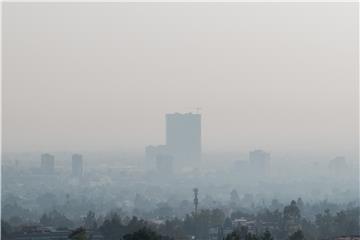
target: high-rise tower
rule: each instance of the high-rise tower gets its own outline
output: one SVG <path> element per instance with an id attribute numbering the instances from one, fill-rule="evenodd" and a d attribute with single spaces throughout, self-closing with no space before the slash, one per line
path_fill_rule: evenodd
<path id="1" fill-rule="evenodd" d="M 177 113 L 172 114 L 166 114 L 166 144 L 168 152 L 173 156 L 174 162 L 178 165 L 187 165 L 199 162 L 201 158 L 201 115 L 197 113 L 187 113 L 183 114 Z"/>
<path id="2" fill-rule="evenodd" d="M 266 176 L 269 174 L 270 162 L 270 157 L 271 159 L 270 153 L 266 152 L 262 150 L 254 150 L 249 153 L 249 159 L 251 167 L 253 171 L 253 173 L 256 173 L 261 176 Z"/>
<path id="3" fill-rule="evenodd" d="M 43 174 L 53 174 L 55 171 L 55 159 L 53 155 L 45 153 L 47 154 L 41 154 L 41 170 Z"/>
<path id="4" fill-rule="evenodd" d="M 83 174 L 83 160 L 82 155 L 78 154 L 73 154 L 72 157 L 72 175 L 76 177 L 81 177 Z"/>

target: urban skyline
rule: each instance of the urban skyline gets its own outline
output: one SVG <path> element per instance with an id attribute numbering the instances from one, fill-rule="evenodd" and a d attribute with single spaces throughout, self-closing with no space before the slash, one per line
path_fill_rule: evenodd
<path id="1" fill-rule="evenodd" d="M 145 2 L 38 2 L 14 3 L 2 2 L 2 109 L 1 204 L 1 240 L 360 240 L 359 121 L 359 2 L 310 3 L 266 2 Z"/>

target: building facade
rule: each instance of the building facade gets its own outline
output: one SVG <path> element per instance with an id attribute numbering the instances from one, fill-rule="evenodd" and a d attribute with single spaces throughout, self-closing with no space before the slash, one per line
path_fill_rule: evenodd
<path id="1" fill-rule="evenodd" d="M 252 172 L 259 176 L 266 176 L 269 174 L 270 168 L 270 160 L 271 156 L 270 153 L 266 152 L 262 150 L 253 150 L 255 151 L 250 151 L 249 156 L 249 161 Z"/>
<path id="2" fill-rule="evenodd" d="M 44 174 L 53 174 L 55 171 L 55 159 L 53 155 L 46 153 L 41 155 L 41 172 Z"/>
<path id="3" fill-rule="evenodd" d="M 173 114 L 166 114 L 166 143 L 167 149 L 169 153 L 173 158 L 176 165 L 190 165 L 198 163 L 201 159 L 201 114 L 187 113 L 184 114 L 176 113 Z"/>
<path id="4" fill-rule="evenodd" d="M 72 157 L 72 176 L 79 177 L 81 177 L 83 174 L 83 159 L 82 155 L 78 154 L 73 154 Z"/>

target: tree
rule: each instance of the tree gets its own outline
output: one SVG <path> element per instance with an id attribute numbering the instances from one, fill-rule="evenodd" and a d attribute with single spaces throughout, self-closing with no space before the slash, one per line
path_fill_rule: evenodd
<path id="1" fill-rule="evenodd" d="M 225 240 L 239 240 L 241 239 L 239 231 L 234 231 L 232 232 L 225 237 Z"/>
<path id="2" fill-rule="evenodd" d="M 301 217 L 300 210 L 297 205 L 295 201 L 293 199 L 290 204 L 291 205 L 286 206 L 284 209 L 283 213 L 285 220 L 292 220 L 296 221 L 300 220 Z"/>
<path id="3" fill-rule="evenodd" d="M 189 235 L 196 235 L 200 238 L 205 238 L 206 240 L 209 236 L 209 232 L 208 231 L 210 227 L 216 227 L 223 226 L 225 220 L 225 216 L 224 212 L 220 209 L 211 209 L 213 210 L 206 209 L 202 209 L 201 211 L 197 213 L 197 215 L 194 214 L 190 215 L 186 215 L 184 221 L 183 225 L 184 227 L 184 231 Z"/>
<path id="4" fill-rule="evenodd" d="M 78 228 L 73 231 L 69 234 L 68 238 L 72 240 L 85 240 L 87 239 L 86 234 L 86 232 L 85 228 L 81 227 L 79 228 Z"/>
<path id="5" fill-rule="evenodd" d="M 333 223 L 334 221 L 333 217 L 331 214 L 329 209 L 324 210 L 324 214 L 317 214 L 316 216 L 315 223 L 317 227 L 319 235 L 319 238 L 323 238 L 328 239 L 334 235 Z"/>
<path id="6" fill-rule="evenodd" d="M 359 235 L 359 230 L 360 232 L 359 225 L 360 208 L 358 206 L 358 208 L 354 208 L 343 211 L 338 212 L 334 218 L 333 222 L 334 224 L 334 233 L 336 236 L 347 235 Z"/>
<path id="7" fill-rule="evenodd" d="M 50 218 L 48 217 L 46 213 L 45 213 L 41 216 L 40 221 L 40 223 L 45 226 L 51 225 L 50 224 Z"/>
<path id="8" fill-rule="evenodd" d="M 329 209 L 327 209 L 322 213 L 316 215 L 315 222 L 316 228 L 319 235 L 318 237 L 325 239 L 334 238 L 338 236 L 345 235 L 359 235 L 359 223 L 360 207 L 351 209 L 343 210 L 335 214 L 337 215 L 332 215 Z"/>
<path id="9" fill-rule="evenodd" d="M 210 225 L 213 226 L 220 226 L 220 225 L 222 226 L 225 220 L 225 213 L 220 209 L 213 209 L 211 212 L 210 221 Z"/>
<path id="10" fill-rule="evenodd" d="M 240 230 L 236 230 L 232 232 L 225 237 L 225 240 L 242 240 L 240 239 L 249 240 L 260 240 L 258 236 L 255 234 L 249 233 L 243 234 L 244 229 Z M 273 239 L 270 233 L 271 232 L 265 232 L 263 236 L 262 235 L 261 240 L 272 240 Z M 265 236 L 265 239 L 264 238 Z"/>
<path id="11" fill-rule="evenodd" d="M 148 228 L 144 227 L 132 233 L 131 233 L 124 235 L 123 239 L 126 240 L 165 240 L 170 239 L 169 237 L 165 237 Z"/>
<path id="12" fill-rule="evenodd" d="M 300 222 L 301 216 L 299 208 L 298 208 L 296 203 L 293 199 L 290 204 L 291 205 L 285 206 L 283 213 L 284 222 L 283 229 L 287 234 L 291 234 L 298 230 L 300 227 Z"/>
<path id="13" fill-rule="evenodd" d="M 99 230 L 105 238 L 106 239 L 112 240 L 116 240 L 121 239 L 123 235 L 125 230 L 125 226 L 123 226 L 121 219 L 118 214 L 114 213 L 112 214 L 111 214 L 110 218 L 106 219 L 102 225 L 100 226 Z"/>
<path id="14" fill-rule="evenodd" d="M 246 226 L 241 226 L 239 230 L 238 228 L 225 236 L 225 240 L 243 240 L 241 239 L 253 240 L 253 238 L 255 235 L 250 234 L 252 233 L 248 233 L 248 230 Z"/>
<path id="15" fill-rule="evenodd" d="M 305 239 L 302 231 L 301 230 L 297 230 L 297 231 L 293 233 L 293 234 L 289 236 L 289 240 L 303 240 Z"/>
<path id="16" fill-rule="evenodd" d="M 186 239 L 186 234 L 184 230 L 183 223 L 183 221 L 177 218 L 173 218 L 175 219 L 167 220 L 166 219 L 165 224 L 162 224 L 158 226 L 158 230 L 160 234 L 176 239 Z"/>
<path id="17" fill-rule="evenodd" d="M 310 220 L 302 219 L 301 225 L 302 227 L 302 231 L 304 235 L 304 239 L 305 238 L 308 240 L 313 240 L 318 239 L 317 237 L 318 235 L 316 225 L 311 222 Z"/>
<path id="18" fill-rule="evenodd" d="M 124 233 L 126 234 L 138 231 L 139 230 L 147 227 L 147 222 L 142 219 L 140 219 L 134 216 L 127 225 L 124 229 L 125 229 Z"/>
<path id="19" fill-rule="evenodd" d="M 43 214 L 40 219 L 40 223 L 43 225 L 47 226 L 51 226 L 59 228 L 68 228 L 73 226 L 73 222 L 66 217 L 66 216 L 55 210 L 51 211 L 51 212 Z"/>
<path id="20" fill-rule="evenodd" d="M 247 233 L 245 237 L 245 240 L 258 240 L 258 238 L 255 234 L 249 233 Z"/>
<path id="21" fill-rule="evenodd" d="M 273 238 L 269 230 L 266 230 L 261 237 L 261 240 L 273 240 Z"/>
<path id="22" fill-rule="evenodd" d="M 189 235 L 195 235 L 196 228 L 195 227 L 195 222 L 193 214 L 192 216 L 188 214 L 187 213 L 183 222 L 183 224 L 184 232 Z"/>
<path id="23" fill-rule="evenodd" d="M 87 215 L 84 219 L 84 224 L 86 229 L 96 229 L 97 227 L 97 223 L 95 215 L 95 213 L 91 211 L 90 210 L 87 214 Z"/>

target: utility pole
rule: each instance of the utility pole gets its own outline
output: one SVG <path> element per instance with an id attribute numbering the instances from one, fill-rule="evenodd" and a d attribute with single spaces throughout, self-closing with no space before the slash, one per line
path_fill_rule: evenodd
<path id="1" fill-rule="evenodd" d="M 194 201 L 195 211 L 195 215 L 197 215 L 198 205 L 198 188 L 194 188 L 193 190 L 194 194 Z"/>
<path id="2" fill-rule="evenodd" d="M 194 188 L 193 190 L 194 194 L 194 212 L 195 228 L 195 238 L 193 239 L 197 240 L 198 238 L 198 231 L 197 233 L 198 227 L 198 221 L 197 217 L 198 211 L 198 188 Z"/>

